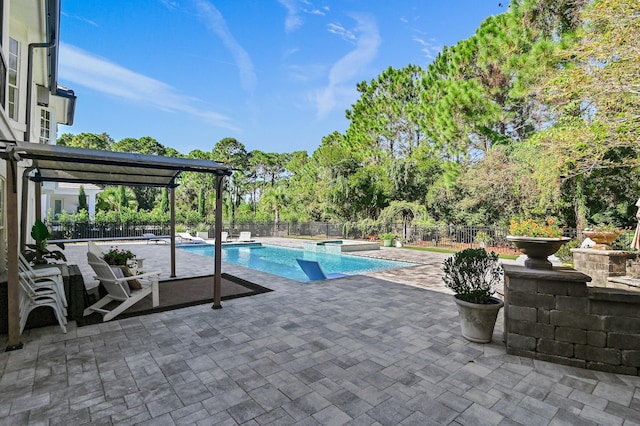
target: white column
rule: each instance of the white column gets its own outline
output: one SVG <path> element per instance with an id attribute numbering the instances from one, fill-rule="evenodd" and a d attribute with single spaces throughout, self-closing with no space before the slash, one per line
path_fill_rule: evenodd
<path id="1" fill-rule="evenodd" d="M 95 216 L 96 198 L 96 194 L 92 192 L 88 194 L 88 208 L 89 220 L 93 220 Z"/>

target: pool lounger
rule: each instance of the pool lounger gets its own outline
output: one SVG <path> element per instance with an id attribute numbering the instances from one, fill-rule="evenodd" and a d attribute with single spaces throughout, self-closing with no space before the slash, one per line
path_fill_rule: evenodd
<path id="1" fill-rule="evenodd" d="M 337 273 L 333 273 L 325 274 L 319 263 L 320 262 L 296 258 L 296 260 L 303 271 L 308 277 L 312 281 L 316 281 L 321 280 L 338 278 L 348 276 L 345 274 Z"/>

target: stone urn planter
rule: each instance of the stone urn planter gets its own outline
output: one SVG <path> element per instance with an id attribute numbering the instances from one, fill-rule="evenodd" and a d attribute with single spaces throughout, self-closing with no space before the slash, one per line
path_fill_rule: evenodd
<path id="1" fill-rule="evenodd" d="M 614 231 L 590 231 L 584 230 L 583 235 L 593 240 L 596 244 L 591 248 L 602 250 L 612 250 L 611 244 L 619 237 L 619 233 Z"/>
<path id="2" fill-rule="evenodd" d="M 504 304 L 501 300 L 492 296 L 495 292 L 496 286 L 502 282 L 502 269 L 498 262 L 498 256 L 495 252 L 488 253 L 484 248 L 477 249 L 469 248 L 454 254 L 443 262 L 443 280 L 446 286 L 455 293 L 454 300 L 458 309 L 462 336 L 469 341 L 480 343 L 491 343 L 494 328 L 498 313 Z"/>
<path id="3" fill-rule="evenodd" d="M 511 242 L 523 253 L 527 256 L 524 266 L 530 269 L 539 269 L 548 270 L 552 269 L 552 264 L 548 259 L 549 256 L 557 252 L 561 246 L 572 239 L 565 237 L 552 238 L 540 237 L 510 236 L 506 239 Z"/>
<path id="4" fill-rule="evenodd" d="M 503 301 L 494 297 L 489 298 L 490 303 L 484 304 L 466 302 L 457 296 L 454 298 L 458 309 L 462 336 L 467 340 L 478 343 L 487 343 L 491 342 L 496 321 L 499 311 L 504 305 Z"/>

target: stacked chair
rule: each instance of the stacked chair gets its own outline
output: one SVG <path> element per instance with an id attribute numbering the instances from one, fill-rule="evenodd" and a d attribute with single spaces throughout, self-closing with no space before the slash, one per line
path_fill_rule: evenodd
<path id="1" fill-rule="evenodd" d="M 39 270 L 32 269 L 29 264 L 21 255 L 19 261 L 19 280 L 20 288 L 19 307 L 20 333 L 22 333 L 26 325 L 30 312 L 39 307 L 51 307 L 54 311 L 56 317 L 63 332 L 67 333 L 66 327 L 67 321 L 67 302 L 62 281 L 62 276 L 58 268 L 48 268 L 51 275 L 38 277 L 37 276 Z M 53 274 L 55 269 L 58 275 Z"/>

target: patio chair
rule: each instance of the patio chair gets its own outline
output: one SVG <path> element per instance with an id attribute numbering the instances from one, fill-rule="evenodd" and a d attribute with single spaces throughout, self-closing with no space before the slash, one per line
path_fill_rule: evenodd
<path id="1" fill-rule="evenodd" d="M 45 286 L 50 285 L 51 282 L 55 283 L 56 289 L 60 294 L 65 307 L 67 307 L 67 303 L 62 272 L 57 266 L 34 269 L 31 265 L 20 252 L 18 260 L 19 264 L 19 273 L 29 275 L 33 280 L 37 286 Z"/>
<path id="2" fill-rule="evenodd" d="M 228 233 L 229 232 L 221 232 L 221 236 L 220 241 L 223 243 L 229 242 Z"/>
<path id="3" fill-rule="evenodd" d="M 19 283 L 20 287 L 19 302 L 19 312 L 20 334 L 22 334 L 27 322 L 30 312 L 39 307 L 50 307 L 52 308 L 62 330 L 66 335 L 67 331 L 66 327 L 67 321 L 66 316 L 67 312 L 62 302 L 61 295 L 58 293 L 56 284 L 52 281 L 50 286 L 46 287 L 42 285 L 36 286 L 32 278 L 27 274 L 19 274 Z"/>
<path id="4" fill-rule="evenodd" d="M 181 242 L 184 242 L 196 244 L 206 244 L 206 240 L 202 238 L 198 237 L 194 237 L 190 235 L 190 234 L 186 232 L 181 232 L 183 233 L 176 233 L 176 236 L 180 238 Z"/>
<path id="5" fill-rule="evenodd" d="M 333 273 L 325 274 L 320 265 L 318 261 L 314 261 L 296 258 L 296 260 L 303 271 L 306 274 L 310 281 L 316 281 L 321 280 L 338 278 L 348 276 L 345 274 L 337 273 Z"/>
<path id="6" fill-rule="evenodd" d="M 157 236 L 155 234 L 151 233 L 143 233 L 141 236 L 147 240 L 147 244 L 151 243 L 149 242 L 154 242 L 154 244 L 162 243 L 167 244 L 168 244 L 168 242 L 166 238 Z"/>
<path id="7" fill-rule="evenodd" d="M 249 231 L 242 231 L 239 236 L 237 240 L 239 242 L 250 242 L 255 241 L 251 239 L 251 232 Z"/>
<path id="8" fill-rule="evenodd" d="M 88 252 L 87 255 L 90 265 L 96 274 L 95 278 L 99 280 L 107 291 L 107 295 L 102 298 L 98 301 L 84 310 L 84 317 L 94 312 L 102 313 L 104 322 L 111 320 L 148 295 L 152 293 L 152 306 L 156 308 L 159 304 L 159 294 L 158 283 L 160 272 L 151 272 L 129 277 L 117 277 L 111 267 L 102 259 L 97 256 L 92 252 Z M 138 290 L 133 290 L 129 288 L 128 281 L 135 280 L 141 281 L 142 288 Z M 110 310 L 105 307 L 112 302 L 120 302 L 117 306 Z"/>

